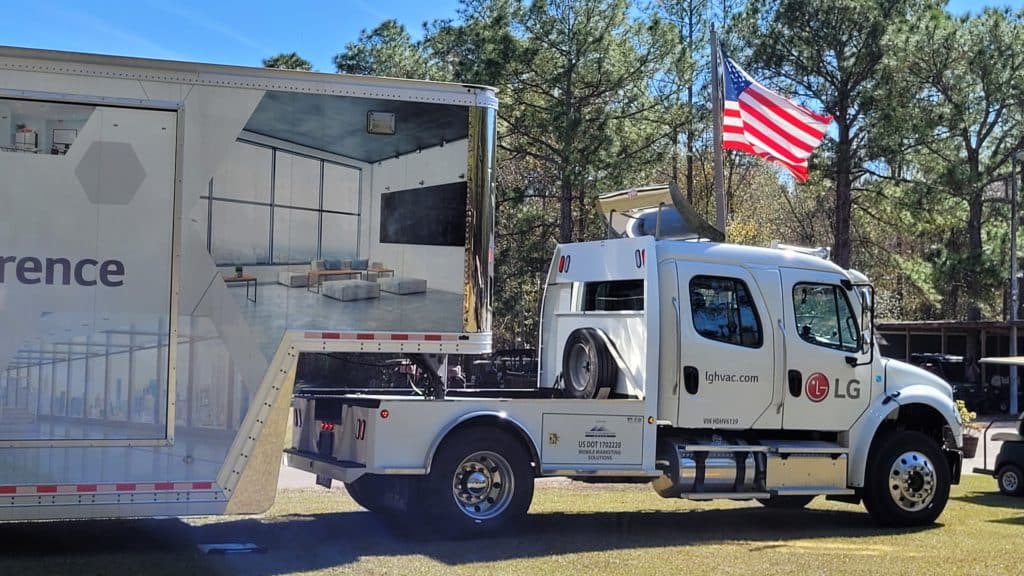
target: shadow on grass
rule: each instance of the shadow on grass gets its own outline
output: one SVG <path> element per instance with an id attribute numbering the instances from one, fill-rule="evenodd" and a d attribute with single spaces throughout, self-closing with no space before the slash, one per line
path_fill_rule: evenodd
<path id="1" fill-rule="evenodd" d="M 368 556 L 395 557 L 413 555 L 424 556 L 449 565 L 626 549 L 691 546 L 725 542 L 750 541 L 752 550 L 769 550 L 780 540 L 831 537 L 856 538 L 906 533 L 930 529 L 881 529 L 872 524 L 868 515 L 862 512 L 827 510 L 787 511 L 751 508 L 743 509 L 709 510 L 530 514 L 513 535 L 489 538 L 484 546 L 462 541 L 434 541 L 421 538 L 406 526 L 396 530 L 393 524 L 368 511 L 242 519 L 192 526 L 178 520 L 92 521 L 0 526 L 0 542 L 15 543 L 9 554 L 25 559 L 45 557 L 51 560 L 74 560 L 81 556 L 117 554 L 125 566 L 124 572 L 105 570 L 104 574 L 132 573 L 151 574 L 153 567 L 145 563 L 156 557 L 190 558 L 203 573 L 229 573 L 251 575 L 279 575 L 345 566 Z M 254 543 L 267 548 L 266 552 L 222 557 L 203 557 L 195 550 L 196 543 Z"/>
<path id="2" fill-rule="evenodd" d="M 997 492 L 973 492 L 952 497 L 949 499 L 971 504 L 975 504 L 990 507 L 1016 509 L 1024 509 L 1024 498 L 1018 497 L 1007 496 Z"/>

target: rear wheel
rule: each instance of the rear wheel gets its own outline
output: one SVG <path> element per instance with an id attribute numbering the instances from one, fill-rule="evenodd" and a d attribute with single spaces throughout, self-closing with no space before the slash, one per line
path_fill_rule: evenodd
<path id="1" fill-rule="evenodd" d="M 917 431 L 893 432 L 880 439 L 869 463 L 864 485 L 864 504 L 876 523 L 887 526 L 914 526 L 932 524 L 942 512 L 947 502 L 950 489 L 950 473 L 945 457 L 933 439 Z"/>
<path id="2" fill-rule="evenodd" d="M 767 508 L 780 509 L 801 509 L 807 506 L 815 497 L 814 495 L 785 495 L 769 498 L 762 498 L 756 499 L 760 504 Z"/>
<path id="3" fill-rule="evenodd" d="M 1014 496 L 1020 496 L 1024 495 L 1024 474 L 1019 466 L 1012 464 L 1007 464 L 1002 466 L 997 474 L 997 479 L 1000 491 L 1005 495 Z"/>
<path id="4" fill-rule="evenodd" d="M 431 524 L 435 534 L 450 537 L 464 537 L 490 534 L 507 529 L 523 519 L 532 501 L 534 478 L 529 453 L 519 438 L 502 430 L 474 426 L 453 432 L 439 447 L 416 502 L 418 515 Z"/>

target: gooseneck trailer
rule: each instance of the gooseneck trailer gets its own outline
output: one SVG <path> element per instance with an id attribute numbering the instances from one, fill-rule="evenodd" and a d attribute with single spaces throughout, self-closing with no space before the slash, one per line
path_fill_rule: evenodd
<path id="1" fill-rule="evenodd" d="M 294 428 L 286 465 L 315 473 L 321 485 L 341 481 L 360 505 L 390 517 L 427 522 L 444 534 L 484 534 L 507 527 L 527 513 L 538 476 L 647 482 L 664 498 L 759 500 L 767 506 L 801 507 L 818 495 L 860 503 L 883 525 L 916 525 L 935 521 L 960 475 L 962 430 L 949 385 L 921 369 L 880 357 L 873 336 L 873 289 L 865 276 L 801 251 L 721 244 L 669 186 L 636 189 L 603 197 L 613 239 L 557 246 L 552 257 L 542 308 L 536 386 L 518 391 L 449 388 L 449 356 L 490 353 L 496 94 L 485 87 L 141 60 L 0 47 L 0 229 L 0 475 L 0 520 L 261 512 L 274 500 L 284 432 Z M 317 358 L 414 380 L 416 394 L 364 392 L 375 385 L 362 369 L 339 369 L 316 382 L 295 382 L 299 365 Z"/>

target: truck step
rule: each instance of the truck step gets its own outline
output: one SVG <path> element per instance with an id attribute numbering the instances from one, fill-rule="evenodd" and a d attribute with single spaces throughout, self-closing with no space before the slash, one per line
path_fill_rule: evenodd
<path id="1" fill-rule="evenodd" d="M 771 453 L 782 454 L 849 454 L 849 448 L 830 442 L 823 441 L 763 440 L 762 443 Z"/>
<path id="2" fill-rule="evenodd" d="M 741 500 L 750 500 L 762 498 L 770 498 L 771 494 L 767 492 L 691 492 L 678 494 L 680 498 L 692 500 L 709 500 L 718 499 Z"/>
<path id="3" fill-rule="evenodd" d="M 778 496 L 799 496 L 812 495 L 835 496 L 848 496 L 856 494 L 853 489 L 845 488 L 821 487 L 816 488 L 812 487 L 801 487 L 799 488 L 781 488 L 773 490 L 774 494 Z"/>
<path id="4" fill-rule="evenodd" d="M 769 452 L 769 447 L 760 445 L 727 445 L 687 444 L 682 447 L 683 451 L 694 452 L 741 452 L 760 453 Z"/>
<path id="5" fill-rule="evenodd" d="M 291 448 L 287 448 L 282 451 L 286 454 L 297 456 L 310 460 L 334 466 L 340 468 L 346 468 L 359 469 L 366 468 L 365 464 L 352 461 L 339 460 L 314 453 L 302 451 Z"/>

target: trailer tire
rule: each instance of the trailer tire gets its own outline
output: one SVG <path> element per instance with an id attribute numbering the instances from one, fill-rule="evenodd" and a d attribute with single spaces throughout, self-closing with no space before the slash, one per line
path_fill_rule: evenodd
<path id="1" fill-rule="evenodd" d="M 764 507 L 772 509 L 791 509 L 789 510 L 801 509 L 807 506 L 815 497 L 814 495 L 782 495 L 769 498 L 758 498 L 757 501 Z"/>
<path id="2" fill-rule="evenodd" d="M 876 523 L 885 526 L 918 526 L 932 524 L 942 512 L 948 500 L 951 485 L 950 472 L 945 456 L 932 438 L 918 431 L 900 431 L 886 434 L 872 451 L 864 482 L 864 504 Z"/>
<path id="3" fill-rule="evenodd" d="M 435 455 L 430 470 L 415 501 L 414 517 L 427 523 L 433 536 L 460 538 L 490 535 L 507 530 L 523 519 L 532 501 L 534 486 L 534 478 L 530 455 L 520 438 L 500 429 L 471 426 L 457 430 L 445 438 Z"/>
<path id="4" fill-rule="evenodd" d="M 614 388 L 618 375 L 618 369 L 601 333 L 593 328 L 579 328 L 570 333 L 563 350 L 562 367 L 566 393 L 571 397 L 581 399 L 590 399 L 602 395 L 602 391 L 609 391 Z"/>
<path id="5" fill-rule="evenodd" d="M 1009 496 L 1020 496 L 1024 495 L 1024 474 L 1019 466 L 1012 464 L 1005 464 L 999 470 L 996 476 L 1000 492 Z"/>

